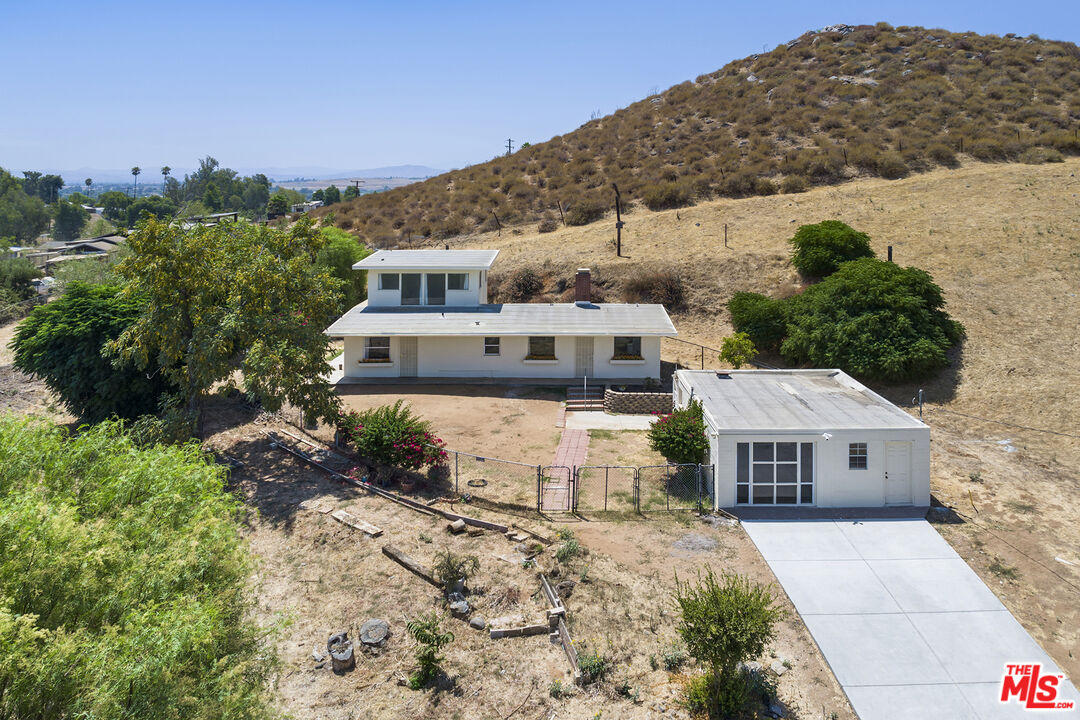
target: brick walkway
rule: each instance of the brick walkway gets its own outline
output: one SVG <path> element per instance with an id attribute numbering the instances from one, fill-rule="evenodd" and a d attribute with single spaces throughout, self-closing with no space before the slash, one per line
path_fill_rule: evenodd
<path id="1" fill-rule="evenodd" d="M 570 510 L 570 475 L 575 467 L 585 464 L 589 441 L 588 430 L 569 429 L 563 431 L 560 444 L 556 451 L 552 465 L 561 467 L 552 468 L 544 482 L 541 504 L 542 511 L 566 512 Z"/>

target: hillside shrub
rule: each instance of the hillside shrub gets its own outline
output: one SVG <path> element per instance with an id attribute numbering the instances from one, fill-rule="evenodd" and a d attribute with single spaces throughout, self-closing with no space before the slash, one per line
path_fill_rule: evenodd
<path id="1" fill-rule="evenodd" d="M 885 152 L 878 159 L 876 169 L 877 173 L 882 177 L 886 179 L 898 179 L 908 175 L 909 168 L 900 154 L 895 152 Z"/>
<path id="2" fill-rule="evenodd" d="M 1064 159 L 1060 152 L 1052 148 L 1036 147 L 1032 147 L 1023 152 L 1020 156 L 1020 161 L 1026 164 L 1061 163 Z"/>
<path id="3" fill-rule="evenodd" d="M 548 216 L 542 218 L 537 228 L 538 232 L 542 234 L 553 232 L 558 229 L 558 224 L 554 217 Z"/>
<path id="4" fill-rule="evenodd" d="M 353 444 L 358 454 L 384 466 L 414 470 L 427 466 L 443 464 L 448 456 L 444 449 L 445 443 L 430 431 L 430 423 L 415 416 L 408 405 L 401 399 L 392 404 L 361 411 L 350 411 L 341 415 L 337 424 L 338 431 L 345 440 Z"/>
<path id="5" fill-rule="evenodd" d="M 786 333 L 783 301 L 752 292 L 736 292 L 728 303 L 728 309 L 732 320 L 732 324 L 736 331 L 746 333 L 757 347 L 767 350 L 777 350 Z"/>
<path id="6" fill-rule="evenodd" d="M 681 615 L 676 629 L 692 656 L 708 669 L 708 680 L 692 683 L 687 700 L 705 710 L 711 719 L 733 717 L 738 715 L 750 696 L 749 677 L 739 669 L 739 664 L 757 658 L 774 637 L 776 624 L 786 616 L 771 588 L 734 573 L 724 573 L 718 578 L 708 566 L 703 577 L 699 572 L 697 585 L 677 580 L 673 599 Z"/>
<path id="7" fill-rule="evenodd" d="M 608 209 L 606 205 L 599 201 L 589 198 L 578 198 L 572 204 L 565 214 L 566 224 L 570 226 L 579 226 L 587 224 L 602 218 Z"/>
<path id="8" fill-rule="evenodd" d="M 663 304 L 668 311 L 677 311 L 686 308 L 685 288 L 681 276 L 672 271 L 657 271 L 648 273 L 636 275 L 627 280 L 624 286 L 624 295 L 627 302 Z"/>
<path id="9" fill-rule="evenodd" d="M 828 278 L 785 301 L 787 334 L 780 351 L 789 362 L 820 367 L 837 367 L 861 377 L 890 382 L 904 381 L 921 377 L 948 364 L 947 351 L 961 340 L 965 330 L 961 324 L 949 318 L 941 291 L 927 272 L 914 268 L 905 268 L 873 258 L 860 258 L 843 264 Z"/>
<path id="10" fill-rule="evenodd" d="M 805 275 L 816 277 L 826 277 L 837 269 L 841 263 L 863 257 L 873 257 L 869 236 L 852 228 L 843 222 L 834 220 L 827 220 L 820 223 L 800 226 L 789 242 L 793 249 L 792 264 Z"/>
<path id="11" fill-rule="evenodd" d="M 659 416 L 650 426 L 648 437 L 652 449 L 661 454 L 670 462 L 679 464 L 704 462 L 708 449 L 708 441 L 705 431 L 702 406 L 699 400 L 692 400 L 686 408 L 678 409 L 669 414 Z"/>
<path id="12" fill-rule="evenodd" d="M 665 182 L 643 186 L 641 190 L 642 203 L 650 210 L 657 211 L 661 210 L 685 207 L 693 204 L 693 191 L 691 187 L 685 184 L 676 182 Z"/>
<path id="13" fill-rule="evenodd" d="M 784 194 L 791 194 L 805 192 L 808 187 L 807 179 L 800 175 L 788 175 L 783 180 L 781 184 L 781 189 Z"/>
<path id="14" fill-rule="evenodd" d="M 950 168 L 956 168 L 959 164 L 955 152 L 948 145 L 939 142 L 931 144 L 927 149 L 928 156 L 935 162 L 942 166 Z"/>
<path id="15" fill-rule="evenodd" d="M 743 365 L 751 362 L 758 355 L 757 350 L 749 335 L 744 332 L 737 332 L 733 335 L 723 338 L 721 351 L 719 356 L 720 360 L 729 364 L 736 370 L 740 369 Z"/>
<path id="16" fill-rule="evenodd" d="M 72 414 L 87 422 L 99 422 L 114 415 L 127 419 L 157 412 L 163 396 L 176 390 L 159 372 L 151 354 L 150 366 L 141 371 L 131 362 L 115 361 L 104 353 L 106 343 L 116 340 L 142 313 L 144 304 L 140 299 L 122 295 L 120 287 L 100 285 L 94 286 L 76 282 L 67 286 L 65 294 L 56 301 L 38 307 L 17 327 L 11 344 L 15 366 L 23 372 L 41 379 Z"/>
<path id="17" fill-rule="evenodd" d="M 253 599 L 248 588 L 254 558 L 240 536 L 241 503 L 225 489 L 225 471 L 202 453 L 198 445 L 139 447 L 116 421 L 81 427 L 77 436 L 43 421 L 18 419 L 7 413 L 0 420 L 0 624 L 0 717 L 57 720 L 65 718 L 186 718 L 192 720 L 272 717 L 267 689 L 277 670 L 273 633 L 255 625 Z"/>
<path id="18" fill-rule="evenodd" d="M 755 181 L 754 188 L 754 194 L 761 196 L 768 196 L 777 194 L 779 189 L 775 182 L 767 178 L 759 178 Z"/>
<path id="19" fill-rule="evenodd" d="M 507 281 L 505 291 L 508 298 L 511 302 L 527 302 L 543 290 L 543 282 L 538 274 L 531 268 L 525 267 L 516 271 Z"/>

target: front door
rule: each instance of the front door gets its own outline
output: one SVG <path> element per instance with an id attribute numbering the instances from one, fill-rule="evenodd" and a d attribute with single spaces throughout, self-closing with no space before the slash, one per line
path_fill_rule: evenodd
<path id="1" fill-rule="evenodd" d="M 900 505 L 911 504 L 912 500 L 910 477 L 911 449 L 911 442 L 886 442 L 885 480 L 885 505 Z"/>
<path id="2" fill-rule="evenodd" d="M 575 370 L 575 377 L 589 377 L 593 375 L 594 337 L 576 337 Z"/>
<path id="3" fill-rule="evenodd" d="M 400 337 L 399 342 L 400 364 L 400 377 L 417 377 L 417 365 L 418 341 L 417 337 Z"/>

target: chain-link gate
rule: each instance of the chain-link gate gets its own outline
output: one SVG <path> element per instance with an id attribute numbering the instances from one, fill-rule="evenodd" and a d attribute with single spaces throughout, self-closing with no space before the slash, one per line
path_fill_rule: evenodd
<path id="1" fill-rule="evenodd" d="M 574 510 L 611 511 L 635 511 L 637 507 L 637 468 L 632 466 L 580 466 L 575 469 L 574 480 L 575 493 Z"/>
<path id="2" fill-rule="evenodd" d="M 538 511 L 543 512 L 570 512 L 574 506 L 573 474 L 570 467 L 564 466 L 545 466 L 540 469 L 538 486 Z"/>
<path id="3" fill-rule="evenodd" d="M 639 512 L 663 510 L 693 510 L 700 509 L 702 504 L 702 479 L 701 466 L 694 464 L 670 464 L 655 466 L 645 466 L 638 468 L 639 486 Z"/>

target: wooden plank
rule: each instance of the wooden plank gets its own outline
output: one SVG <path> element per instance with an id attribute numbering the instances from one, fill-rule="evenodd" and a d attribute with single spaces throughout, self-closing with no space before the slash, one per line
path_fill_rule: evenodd
<path id="1" fill-rule="evenodd" d="M 582 676 L 578 660 L 577 652 L 572 643 L 564 617 L 560 617 L 558 624 L 558 630 L 559 638 L 571 667 L 573 676 L 575 683 L 580 682 Z"/>
<path id="2" fill-rule="evenodd" d="M 541 574 L 541 584 L 549 606 L 552 607 L 565 607 L 562 601 L 548 579 L 545 574 Z"/>
<path id="3" fill-rule="evenodd" d="M 540 624 L 498 629 L 494 628 L 490 629 L 490 639 L 496 639 L 510 637 L 517 637 L 547 634 L 551 631 L 549 626 L 546 622 L 545 624 Z"/>
<path id="4" fill-rule="evenodd" d="M 383 531 L 379 528 L 351 514 L 344 510 L 336 510 L 330 515 L 336 520 L 348 526 L 361 531 L 372 537 L 377 537 L 381 535 Z"/>
<path id="5" fill-rule="evenodd" d="M 393 560 L 423 579 L 437 587 L 442 588 L 442 583 L 435 579 L 425 567 L 403 552 L 390 545 L 384 545 L 382 549 L 383 554 L 389 557 Z"/>

